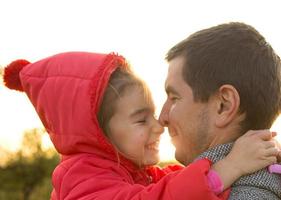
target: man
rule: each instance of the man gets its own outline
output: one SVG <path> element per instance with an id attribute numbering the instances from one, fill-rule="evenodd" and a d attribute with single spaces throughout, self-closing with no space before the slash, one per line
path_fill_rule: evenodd
<path id="1" fill-rule="evenodd" d="M 232 142 L 248 130 L 269 129 L 276 118 L 279 114 L 281 98 L 281 88 L 280 59 L 274 52 L 272 48 L 258 32 L 251 26 L 241 23 L 229 23 L 196 32 L 169 50 L 166 58 L 169 63 L 169 70 L 165 85 L 167 98 L 160 115 L 160 121 L 162 125 L 167 126 L 176 150 L 175 156 L 178 161 L 184 164 L 188 164 L 198 157 L 207 157 L 213 161 L 219 161 L 231 150 Z M 242 178 L 233 185 L 230 199 L 268 199 L 272 200 L 281 198 L 281 175 L 271 174 L 265 169 L 258 172 Z"/>

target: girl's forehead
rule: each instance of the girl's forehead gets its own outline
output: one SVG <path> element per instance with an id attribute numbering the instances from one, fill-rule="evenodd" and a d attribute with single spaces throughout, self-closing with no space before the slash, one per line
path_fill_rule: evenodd
<path id="1" fill-rule="evenodd" d="M 127 89 L 121 97 L 120 97 L 118 105 L 119 105 L 119 108 L 127 108 L 131 110 L 140 109 L 146 108 L 145 109 L 146 111 L 153 112 L 155 111 L 155 108 L 153 100 L 149 90 L 147 90 L 142 87 L 138 87 L 134 86 L 136 87 L 131 87 Z"/>
<path id="2" fill-rule="evenodd" d="M 146 104 L 150 107 L 154 109 L 155 105 L 154 104 L 154 100 L 153 100 L 151 92 L 147 86 L 143 85 L 138 85 L 136 86 L 131 88 L 131 91 L 129 91 L 129 93 L 132 92 L 133 89 L 138 95 L 138 97 L 142 99 L 145 103 Z"/>

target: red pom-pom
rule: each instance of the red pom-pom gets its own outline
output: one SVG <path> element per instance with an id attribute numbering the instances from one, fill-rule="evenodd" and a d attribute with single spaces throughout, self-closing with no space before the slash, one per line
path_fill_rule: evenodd
<path id="1" fill-rule="evenodd" d="M 21 60 L 16 60 L 9 64 L 4 70 L 4 78 L 3 76 L 5 86 L 11 89 L 17 90 L 19 91 L 23 91 L 23 90 L 19 75 L 20 71 L 27 65 L 31 63 L 26 60 L 20 59 Z"/>

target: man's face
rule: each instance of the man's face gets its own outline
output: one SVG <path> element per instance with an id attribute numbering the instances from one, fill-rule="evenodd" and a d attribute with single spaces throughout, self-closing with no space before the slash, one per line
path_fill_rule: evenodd
<path id="1" fill-rule="evenodd" d="M 162 109 L 160 116 L 160 121 L 163 126 L 167 126 L 173 143 L 176 149 L 175 156 L 178 161 L 184 164 L 188 164 L 201 153 L 207 149 L 211 140 L 210 135 L 210 113 L 209 104 L 207 103 L 194 102 L 193 93 L 191 87 L 183 80 L 182 71 L 184 63 L 184 59 L 181 57 L 175 57 L 169 64 L 169 70 L 165 85 L 167 95 L 167 99 Z"/>

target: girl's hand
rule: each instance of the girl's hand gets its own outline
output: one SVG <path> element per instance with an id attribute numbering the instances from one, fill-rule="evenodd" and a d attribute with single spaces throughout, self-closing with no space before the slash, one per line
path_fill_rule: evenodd
<path id="1" fill-rule="evenodd" d="M 268 130 L 260 130 L 256 131 L 249 131 L 239 138 L 236 141 L 230 153 L 223 159 L 214 164 L 212 167 L 219 175 L 224 184 L 224 189 L 230 186 L 239 178 L 244 175 L 250 174 L 277 162 L 277 157 L 280 151 L 276 143 L 273 139 L 277 134 Z"/>
<path id="2" fill-rule="evenodd" d="M 255 172 L 259 170 L 277 162 L 277 157 L 279 153 L 279 147 L 278 149 L 277 144 L 273 138 L 277 135 L 276 132 L 271 132 L 268 130 L 260 130 L 258 131 L 249 131 L 245 134 L 236 140 L 233 147 L 231 151 L 225 159 L 235 168 L 237 169 L 241 176 Z"/>
<path id="3" fill-rule="evenodd" d="M 281 161 L 281 143 L 278 141 L 274 139 L 275 142 L 278 149 L 279 149 L 279 153 L 277 157 L 277 162 L 280 163 Z"/>

